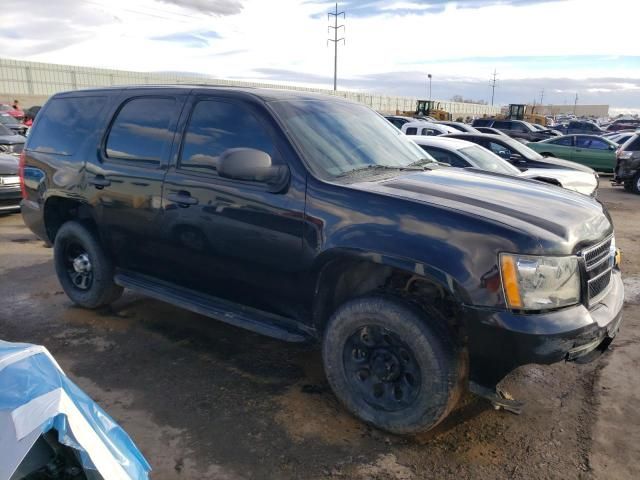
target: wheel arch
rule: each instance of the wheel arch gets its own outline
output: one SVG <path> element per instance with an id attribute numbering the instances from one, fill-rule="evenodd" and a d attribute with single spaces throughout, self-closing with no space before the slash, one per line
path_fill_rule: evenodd
<path id="1" fill-rule="evenodd" d="M 97 230 L 97 224 L 95 211 L 93 207 L 87 203 L 78 199 L 59 196 L 50 196 L 45 200 L 44 207 L 44 221 L 47 238 L 53 245 L 57 232 L 64 223 L 71 220 L 77 220 L 92 229 Z"/>
<path id="2" fill-rule="evenodd" d="M 331 316 L 340 305 L 351 299 L 371 293 L 384 293 L 403 298 L 421 307 L 427 306 L 438 309 L 449 321 L 449 327 L 459 329 L 463 325 L 458 325 L 458 309 L 469 298 L 461 286 L 451 276 L 432 266 L 402 258 L 368 252 L 342 250 L 331 252 L 325 252 L 316 269 L 314 299 L 312 309 L 313 326 L 321 333 Z"/>

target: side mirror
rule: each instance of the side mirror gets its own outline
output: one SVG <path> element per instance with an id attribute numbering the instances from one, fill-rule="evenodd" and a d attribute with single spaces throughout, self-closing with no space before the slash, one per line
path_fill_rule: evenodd
<path id="1" fill-rule="evenodd" d="M 233 148 L 223 152 L 217 162 L 217 170 L 220 177 L 238 180 L 265 183 L 268 187 L 269 191 L 275 193 L 279 192 L 287 185 L 289 178 L 289 168 L 285 165 L 272 166 L 272 158 L 266 153 L 259 150 L 248 148 Z"/>
<path id="2" fill-rule="evenodd" d="M 609 145 L 609 150 L 615 151 L 617 148 L 617 147 L 613 145 Z"/>

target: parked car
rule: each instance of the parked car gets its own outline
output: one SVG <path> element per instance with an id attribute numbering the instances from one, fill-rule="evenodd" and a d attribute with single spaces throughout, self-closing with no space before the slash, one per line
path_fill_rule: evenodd
<path id="1" fill-rule="evenodd" d="M 598 182 L 596 177 L 586 172 L 571 171 L 566 169 L 546 169 L 532 168 L 522 171 L 489 150 L 474 143 L 454 138 L 438 137 L 422 137 L 418 136 L 411 139 L 438 161 L 455 167 L 464 168 L 472 167 L 491 172 L 523 178 L 548 183 L 589 196 L 596 196 Z"/>
<path id="2" fill-rule="evenodd" d="M 530 123 L 519 120 L 502 120 L 492 119 L 491 122 L 487 122 L 487 119 L 478 119 L 473 122 L 474 127 L 477 125 L 491 127 L 500 130 L 510 137 L 524 140 L 528 142 L 543 140 L 554 136 L 556 135 L 548 131 L 539 131 L 533 127 Z M 482 121 L 482 124 L 477 122 Z"/>
<path id="3" fill-rule="evenodd" d="M 393 116 L 385 116 L 385 118 L 395 126 L 400 129 L 407 123 L 411 122 L 422 121 L 426 121 L 430 122 L 434 120 L 432 117 L 417 117 L 417 118 L 405 116 L 400 116 L 397 115 Z"/>
<path id="4" fill-rule="evenodd" d="M 494 134 L 496 135 L 507 136 L 505 133 L 497 129 L 490 127 L 476 126 L 478 127 L 473 127 L 481 133 Z"/>
<path id="5" fill-rule="evenodd" d="M 605 138 L 615 143 L 619 146 L 623 145 L 627 140 L 633 136 L 635 132 L 631 131 L 630 132 L 618 133 L 614 133 L 602 136 Z"/>
<path id="6" fill-rule="evenodd" d="M 24 113 L 21 109 L 17 108 L 14 108 L 10 105 L 4 104 L 0 104 L 0 114 L 4 115 L 8 115 L 20 121 L 24 118 Z"/>
<path id="7" fill-rule="evenodd" d="M 414 135 L 433 136 L 457 132 L 457 130 L 449 126 L 430 122 L 419 121 L 417 122 L 413 122 L 405 123 L 400 130 L 407 135 Z"/>
<path id="8" fill-rule="evenodd" d="M 462 122 L 448 121 L 436 121 L 436 123 L 450 127 L 458 131 L 472 133 L 479 133 L 473 126 L 466 124 Z"/>
<path id="9" fill-rule="evenodd" d="M 3 125 L 15 133 L 19 134 L 24 136 L 28 130 L 27 126 L 21 123 L 13 117 L 9 115 L 5 114 L 0 114 L 0 125 Z"/>
<path id="10" fill-rule="evenodd" d="M 483 146 L 523 171 L 530 168 L 566 169 L 586 172 L 597 177 L 597 173 L 589 167 L 570 161 L 553 157 L 544 157 L 516 139 L 496 135 L 482 134 L 460 134 L 448 134 L 449 137 L 470 141 Z"/>
<path id="11" fill-rule="evenodd" d="M 598 171 L 611 173 L 616 163 L 616 156 L 615 152 L 618 147 L 616 143 L 603 137 L 592 135 L 567 135 L 544 141 L 529 143 L 528 147 L 546 157 L 552 157 L 561 158 L 588 166 Z"/>
<path id="12" fill-rule="evenodd" d="M 364 421 L 391 432 L 404 433 L 431 428 L 446 417 L 467 388 L 505 406 L 514 402 L 495 395 L 495 384 L 520 364 L 594 359 L 611 341 L 620 326 L 624 298 L 611 218 L 599 202 L 555 187 L 487 173 L 441 166 L 407 137 L 368 107 L 336 97 L 275 90 L 191 86 L 161 87 L 135 86 L 54 94 L 39 114 L 22 157 L 23 220 L 36 235 L 54 244 L 53 261 L 62 288 L 75 304 L 96 309 L 120 297 L 123 287 L 284 341 L 321 341 L 324 369 L 331 387 L 347 408 Z"/>
<path id="13" fill-rule="evenodd" d="M 20 211 L 21 192 L 19 178 L 19 161 L 16 156 L 4 154 L 0 154 L 0 215 L 2 214 Z"/>
<path id="14" fill-rule="evenodd" d="M 614 183 L 623 185 L 626 190 L 640 195 L 640 133 L 635 134 L 624 144 L 620 148 L 617 152 L 617 162 L 614 171 Z"/>
<path id="15" fill-rule="evenodd" d="M 14 154 L 19 155 L 22 151 L 26 140 L 24 136 L 15 133 L 11 130 L 7 128 L 2 124 L 0 124 L 0 154 Z"/>
<path id="16" fill-rule="evenodd" d="M 537 124 L 533 123 L 529 123 L 535 130 L 546 133 L 553 136 L 561 136 L 562 134 L 561 132 L 550 127 Z"/>
<path id="17" fill-rule="evenodd" d="M 616 119 L 610 124 L 606 128 L 606 132 L 614 132 L 622 130 L 632 129 L 636 129 L 640 128 L 640 119 Z"/>
<path id="18" fill-rule="evenodd" d="M 552 128 L 559 131 L 564 135 L 581 134 L 601 135 L 607 132 L 593 122 L 589 121 L 584 121 L 572 120 L 565 124 L 561 124 Z"/>

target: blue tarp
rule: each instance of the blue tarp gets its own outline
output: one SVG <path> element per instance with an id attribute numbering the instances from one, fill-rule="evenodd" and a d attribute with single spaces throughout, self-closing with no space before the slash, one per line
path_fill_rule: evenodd
<path id="1" fill-rule="evenodd" d="M 53 429 L 57 430 L 59 442 L 78 451 L 84 469 L 97 471 L 105 478 L 129 478 L 133 480 L 146 480 L 151 469 L 148 463 L 124 430 L 101 408 L 67 377 L 46 349 L 38 346 L 0 341 L 0 413 L 13 422 L 14 431 L 0 431 L 0 446 L 7 447 L 13 442 L 17 443 L 25 439 L 32 428 L 41 434 Z M 0 447 L 0 462 L 10 462 L 16 459 L 3 459 L 3 453 L 12 449 Z M 106 468 L 114 470 L 109 472 L 99 471 Z"/>

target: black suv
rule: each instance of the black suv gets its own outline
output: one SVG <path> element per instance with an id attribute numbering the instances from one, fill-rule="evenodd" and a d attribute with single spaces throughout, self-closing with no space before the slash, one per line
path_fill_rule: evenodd
<path id="1" fill-rule="evenodd" d="M 533 127 L 527 122 L 519 120 L 509 120 L 489 119 L 484 118 L 474 120 L 472 124 L 473 127 L 490 127 L 501 131 L 513 138 L 525 140 L 528 142 L 534 142 L 554 137 L 558 135 L 550 130 L 539 130 Z"/>
<path id="2" fill-rule="evenodd" d="M 626 190 L 640 195 L 640 134 L 635 134 L 625 142 L 616 152 L 617 160 L 614 172 L 614 176 L 613 183 L 618 185 L 622 184 Z"/>
<path id="3" fill-rule="evenodd" d="M 25 222 L 39 237 L 54 243 L 54 264 L 60 283 L 74 303 L 91 309 L 115 302 L 125 287 L 250 330 L 292 342 L 320 340 L 326 376 L 333 390 L 350 411 L 371 424 L 398 433 L 429 429 L 445 418 L 467 387 L 504 405 L 495 395 L 495 384 L 518 365 L 593 358 L 610 343 L 621 321 L 623 294 L 611 219 L 600 202 L 551 186 L 507 176 L 441 166 L 381 116 L 365 106 L 332 97 L 269 90 L 181 86 L 112 88 L 57 94 L 41 109 L 27 143 L 20 170 L 24 195 L 22 209 Z"/>

